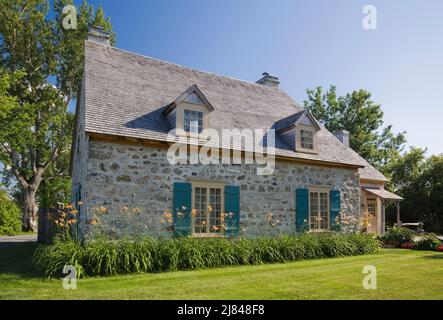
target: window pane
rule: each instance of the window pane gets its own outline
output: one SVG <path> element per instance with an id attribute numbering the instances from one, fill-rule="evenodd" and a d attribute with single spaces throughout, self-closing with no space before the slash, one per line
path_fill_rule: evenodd
<path id="1" fill-rule="evenodd" d="M 207 199 L 207 192 L 206 188 L 195 187 L 195 191 L 194 204 L 195 208 L 194 227 L 194 232 L 197 233 L 203 233 L 207 232 L 206 210 L 207 202 L 206 197 Z"/>
<path id="2" fill-rule="evenodd" d="M 329 229 L 329 194 L 326 192 L 317 192 L 313 191 L 315 192 L 310 192 L 310 229 L 315 230 L 325 230 Z"/>
<path id="3" fill-rule="evenodd" d="M 375 216 L 376 214 L 376 199 L 374 198 L 368 198 L 367 200 L 368 214 Z"/>
<path id="4" fill-rule="evenodd" d="M 221 188 L 195 187 L 194 203 L 194 207 L 196 211 L 194 217 L 194 233 L 221 233 L 222 217 L 222 192 Z"/>
<path id="5" fill-rule="evenodd" d="M 220 233 L 221 231 L 221 195 L 221 189 L 219 188 L 210 188 L 210 200 L 211 198 L 210 205 L 212 209 L 212 210 L 209 214 L 210 224 L 209 229 L 211 233 Z"/>
<path id="6" fill-rule="evenodd" d="M 304 148 L 309 149 L 313 149 L 313 133 L 312 131 L 300 130 L 301 140 L 301 147 Z"/>
<path id="7" fill-rule="evenodd" d="M 184 110 L 184 130 L 187 132 L 197 133 L 201 133 L 203 129 L 203 112 L 191 110 Z"/>
<path id="8" fill-rule="evenodd" d="M 329 200 L 328 193 L 320 193 L 320 229 L 328 229 L 329 227 L 329 221 L 328 202 Z"/>
<path id="9" fill-rule="evenodd" d="M 310 229 L 319 229 L 319 222 L 318 199 L 318 193 L 316 192 L 310 192 Z"/>

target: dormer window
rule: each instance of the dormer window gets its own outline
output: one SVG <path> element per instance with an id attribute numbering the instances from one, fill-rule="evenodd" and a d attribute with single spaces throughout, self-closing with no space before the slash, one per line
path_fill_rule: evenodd
<path id="1" fill-rule="evenodd" d="M 295 128 L 295 147 L 296 151 L 300 152 L 311 153 L 317 153 L 317 130 L 314 126 L 306 124 L 298 124 Z"/>
<path id="2" fill-rule="evenodd" d="M 174 101 L 167 106 L 164 112 L 167 118 L 171 128 L 176 128 L 176 134 L 194 136 L 201 133 L 204 129 L 209 128 L 210 114 L 215 109 L 196 85 L 192 85 Z"/>
<path id="3" fill-rule="evenodd" d="M 190 133 L 201 133 L 203 129 L 203 123 L 204 113 L 201 111 L 189 110 L 185 109 L 184 112 L 184 131 Z"/>
<path id="4" fill-rule="evenodd" d="M 314 132 L 310 130 L 306 130 L 302 129 L 300 130 L 301 148 L 305 149 L 309 149 L 313 150 L 314 148 Z"/>
<path id="5" fill-rule="evenodd" d="M 320 126 L 312 115 L 308 111 L 304 110 L 291 115 L 276 122 L 273 127 L 284 141 L 287 143 L 288 147 L 297 152 L 312 153 L 318 153 L 317 138 L 318 133 L 321 129 Z"/>

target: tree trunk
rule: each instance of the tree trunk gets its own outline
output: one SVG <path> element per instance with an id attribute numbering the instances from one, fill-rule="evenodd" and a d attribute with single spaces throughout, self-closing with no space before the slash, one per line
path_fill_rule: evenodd
<path id="1" fill-rule="evenodd" d="M 38 208 L 35 197 L 36 193 L 35 187 L 31 186 L 24 190 L 24 209 L 23 220 L 22 222 L 24 231 L 28 231 L 37 232 L 37 218 Z"/>

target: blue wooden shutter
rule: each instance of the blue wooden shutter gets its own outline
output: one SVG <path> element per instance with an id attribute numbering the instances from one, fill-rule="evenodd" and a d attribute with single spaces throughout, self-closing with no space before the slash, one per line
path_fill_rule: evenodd
<path id="1" fill-rule="evenodd" d="M 299 232 L 308 231 L 309 229 L 309 190 L 300 188 L 296 190 L 296 231 Z"/>
<path id="2" fill-rule="evenodd" d="M 192 186 L 190 183 L 185 183 L 175 182 L 173 186 L 173 217 L 174 237 L 188 236 L 191 235 L 191 226 Z"/>
<path id="3" fill-rule="evenodd" d="M 335 231 L 339 231 L 340 229 L 340 220 L 339 222 L 340 216 L 340 206 L 341 208 L 340 201 L 340 191 L 335 190 L 331 190 L 330 193 L 330 224 L 331 230 Z"/>
<path id="4" fill-rule="evenodd" d="M 226 231 L 226 236 L 230 238 L 238 236 L 240 225 L 240 190 L 239 186 L 230 186 L 226 185 L 224 193 L 225 191 L 224 207 L 226 215 L 225 219 Z"/>

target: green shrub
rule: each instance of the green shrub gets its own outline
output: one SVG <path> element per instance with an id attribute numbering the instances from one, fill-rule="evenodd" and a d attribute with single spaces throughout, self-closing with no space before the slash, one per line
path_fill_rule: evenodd
<path id="1" fill-rule="evenodd" d="M 13 235 L 21 231 L 21 211 L 19 207 L 9 198 L 4 190 L 0 190 L 0 235 Z"/>
<path id="2" fill-rule="evenodd" d="M 405 243 L 412 242 L 415 235 L 414 232 L 407 228 L 401 227 L 403 228 L 396 227 L 394 227 L 390 229 L 382 236 L 380 238 L 384 243 L 391 244 L 395 243 L 399 246 Z"/>
<path id="3" fill-rule="evenodd" d="M 134 273 L 200 269 L 232 265 L 248 265 L 268 263 L 277 263 L 329 257 L 335 257 L 376 253 L 379 247 L 379 242 L 370 235 L 358 234 L 336 234 L 324 235 L 304 234 L 300 236 L 263 237 L 252 239 L 229 240 L 224 238 L 210 239 L 187 238 L 175 239 L 163 239 L 143 238 L 135 240 L 124 239 L 113 241 L 103 238 L 99 238 L 82 245 L 67 235 L 59 235 L 52 245 L 43 245 L 38 248 L 34 259 L 35 265 L 42 269 L 49 276 L 60 276 L 64 265 L 74 265 L 77 269 L 78 276 L 101 276 Z"/>
<path id="4" fill-rule="evenodd" d="M 41 245 L 36 249 L 33 262 L 36 267 L 43 270 L 44 273 L 48 276 L 61 276 L 64 265 L 72 265 L 76 267 L 77 275 L 78 277 L 82 277 L 86 275 L 84 268 L 87 265 L 86 260 L 86 248 L 81 245 L 80 243 L 65 235 L 61 236 L 56 236 L 52 244 Z"/>
<path id="5" fill-rule="evenodd" d="M 434 251 L 439 246 L 440 242 L 441 241 L 436 238 L 435 234 L 427 234 L 421 237 L 421 239 L 415 243 L 414 249 L 419 250 L 425 250 Z"/>

